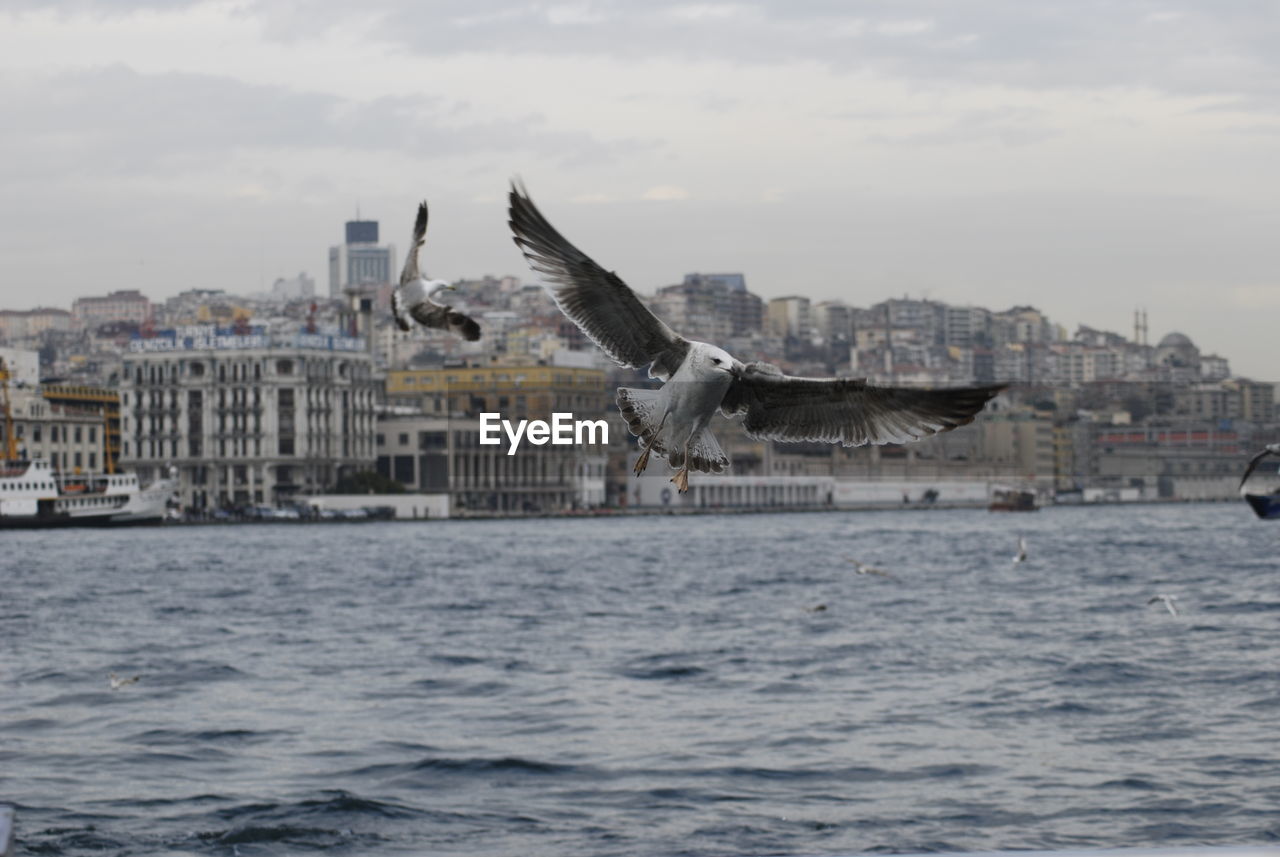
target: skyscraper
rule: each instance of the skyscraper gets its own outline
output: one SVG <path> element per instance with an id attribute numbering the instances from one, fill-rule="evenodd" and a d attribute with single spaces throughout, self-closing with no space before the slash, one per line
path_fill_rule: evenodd
<path id="1" fill-rule="evenodd" d="M 329 294 L 331 298 L 342 298 L 345 289 L 392 284 L 396 268 L 395 261 L 396 252 L 394 245 L 379 246 L 378 241 L 378 221 L 354 220 L 345 223 L 345 244 L 329 247 Z"/>

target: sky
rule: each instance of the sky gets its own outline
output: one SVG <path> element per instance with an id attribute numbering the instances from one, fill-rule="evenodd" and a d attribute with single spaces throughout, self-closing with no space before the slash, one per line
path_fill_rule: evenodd
<path id="1" fill-rule="evenodd" d="M 555 2 L 351 0 L 7 0 L 0 12 L 0 307 L 70 306 L 75 297 L 134 287 L 156 301 L 193 287 L 249 294 L 304 271 L 327 289 L 327 251 L 355 215 L 381 222 L 382 240 L 405 250 L 418 200 L 429 200 L 432 221 L 421 261 L 429 276 L 445 279 L 511 275 L 534 281 L 506 226 L 505 190 L 517 175 L 548 219 L 583 251 L 644 294 L 696 272 L 743 272 L 749 288 L 766 299 L 795 293 L 862 306 L 905 295 L 1001 309 L 1029 303 L 1072 332 L 1079 323 L 1131 335 L 1134 308 L 1147 309 L 1151 343 L 1175 329 L 1253 378 L 1280 381 L 1274 342 L 1280 294 L 1280 6 L 1267 0 L 1180 0 L 1116 3 L 1097 0 L 761 0 L 757 2 Z"/>

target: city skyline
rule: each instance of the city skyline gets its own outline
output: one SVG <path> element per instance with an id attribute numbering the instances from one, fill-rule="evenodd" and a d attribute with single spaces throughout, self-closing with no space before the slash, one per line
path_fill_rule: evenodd
<path id="1" fill-rule="evenodd" d="M 1178 330 L 1249 377 L 1271 377 L 1269 311 L 1280 305 L 1272 232 L 1280 218 L 1272 140 L 1278 131 L 1274 14 L 1244 6 L 1187 2 L 1130 8 L 909 2 L 891 7 L 764 3 L 515 5 L 502 3 L 345 5 L 313 0 L 283 8 L 251 2 L 193 2 L 164 8 L 127 2 L 19 4 L 0 14 L 0 102 L 21 132 L 4 141 L 4 277 L 14 309 L 70 305 L 76 296 L 136 288 L 158 301 L 191 287 L 250 294 L 303 270 L 323 282 L 326 254 L 355 212 L 381 223 L 382 242 L 405 246 L 416 202 L 426 196 L 433 212 L 422 264 L 430 275 L 450 280 L 487 274 L 534 280 L 508 237 L 504 197 L 508 179 L 519 174 L 542 209 L 582 249 L 645 295 L 693 270 L 735 270 L 765 299 L 796 293 L 863 306 L 901 295 L 996 308 L 1031 303 L 1071 330 L 1079 323 L 1127 334 L 1135 307 L 1148 308 L 1153 338 Z"/>

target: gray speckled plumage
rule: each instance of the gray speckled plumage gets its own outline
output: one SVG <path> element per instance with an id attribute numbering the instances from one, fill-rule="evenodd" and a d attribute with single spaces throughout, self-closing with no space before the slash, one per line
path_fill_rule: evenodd
<path id="1" fill-rule="evenodd" d="M 411 330 L 415 321 L 425 327 L 450 331 L 469 341 L 479 340 L 481 333 L 479 324 L 468 316 L 434 300 L 433 295 L 452 286 L 442 280 L 427 280 L 420 274 L 418 256 L 424 242 L 428 219 L 428 209 L 425 200 L 419 206 L 411 243 L 398 284 L 392 294 L 392 310 L 398 326 L 404 331 Z"/>
<path id="2" fill-rule="evenodd" d="M 524 188 L 514 183 L 509 196 L 509 222 L 514 240 L 534 270 L 545 276 L 548 288 L 561 310 L 612 359 L 622 366 L 649 369 L 649 375 L 667 382 L 659 391 L 619 388 L 618 403 L 632 433 L 641 438 L 646 450 L 636 469 L 643 470 L 649 449 L 665 457 L 672 466 L 718 473 L 730 464 L 706 426 L 717 410 L 729 417 L 741 417 L 744 431 L 755 439 L 782 441 L 822 441 L 847 445 L 905 443 L 967 424 L 1004 385 L 935 390 L 870 386 L 864 379 L 792 377 L 767 363 L 744 364 L 714 345 L 687 340 L 655 316 L 616 274 L 604 270 L 551 226 L 533 204 Z"/>

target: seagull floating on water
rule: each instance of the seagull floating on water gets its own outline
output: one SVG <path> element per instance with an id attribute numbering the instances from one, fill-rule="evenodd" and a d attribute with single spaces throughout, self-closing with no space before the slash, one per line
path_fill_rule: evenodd
<path id="1" fill-rule="evenodd" d="M 453 310 L 451 306 L 433 301 L 434 295 L 443 290 L 453 290 L 453 286 L 442 280 L 427 280 L 419 271 L 419 250 L 424 243 L 428 219 L 427 203 L 423 201 L 419 206 L 410 248 L 397 286 L 392 294 L 392 308 L 397 323 L 403 332 L 412 330 L 414 320 L 426 327 L 451 331 L 470 341 L 478 340 L 481 334 L 479 323 L 464 314 Z"/>
<path id="2" fill-rule="evenodd" d="M 851 563 L 855 566 L 855 573 L 863 575 L 869 575 L 882 577 L 888 579 L 895 579 L 894 575 L 880 569 L 869 566 L 862 562 L 851 557 L 846 557 L 845 560 Z"/>
<path id="3" fill-rule="evenodd" d="M 678 470 L 672 478 L 681 494 L 687 490 L 690 471 L 722 473 L 731 462 L 707 427 L 717 410 L 727 417 L 742 417 L 747 436 L 762 441 L 820 441 L 850 446 L 909 442 L 967 424 L 1004 385 L 934 390 L 870 386 L 864 379 L 791 377 L 767 362 L 742 363 L 714 344 L 685 339 L 656 317 L 617 274 L 605 270 L 558 233 L 535 207 L 525 190 L 513 182 L 509 210 L 513 238 L 534 270 L 547 278 L 549 290 L 562 312 L 620 366 L 648 370 L 649 376 L 667 382 L 658 390 L 618 387 L 616 400 L 630 430 L 644 445 L 633 472 L 642 474 L 654 452 Z"/>
<path id="4" fill-rule="evenodd" d="M 1025 538 L 1019 537 L 1018 542 L 1018 552 L 1013 556 L 1012 561 L 1015 565 L 1016 564 L 1026 561 L 1028 556 Z"/>
<path id="5" fill-rule="evenodd" d="M 1266 445 L 1263 449 L 1251 458 L 1241 479 L 1238 490 L 1242 490 L 1249 477 L 1262 459 L 1269 455 L 1280 455 L 1280 443 L 1273 443 Z"/>
<path id="6" fill-rule="evenodd" d="M 138 674 L 131 677 L 123 678 L 119 676 L 114 672 L 110 672 L 108 677 L 109 679 L 110 687 L 113 691 L 135 683 L 139 681 L 140 677 Z"/>
<path id="7" fill-rule="evenodd" d="M 1170 614 L 1174 616 L 1179 616 L 1179 611 L 1176 605 L 1177 596 L 1166 594 L 1157 594 L 1148 600 L 1148 605 L 1160 602 L 1164 604 Z"/>

